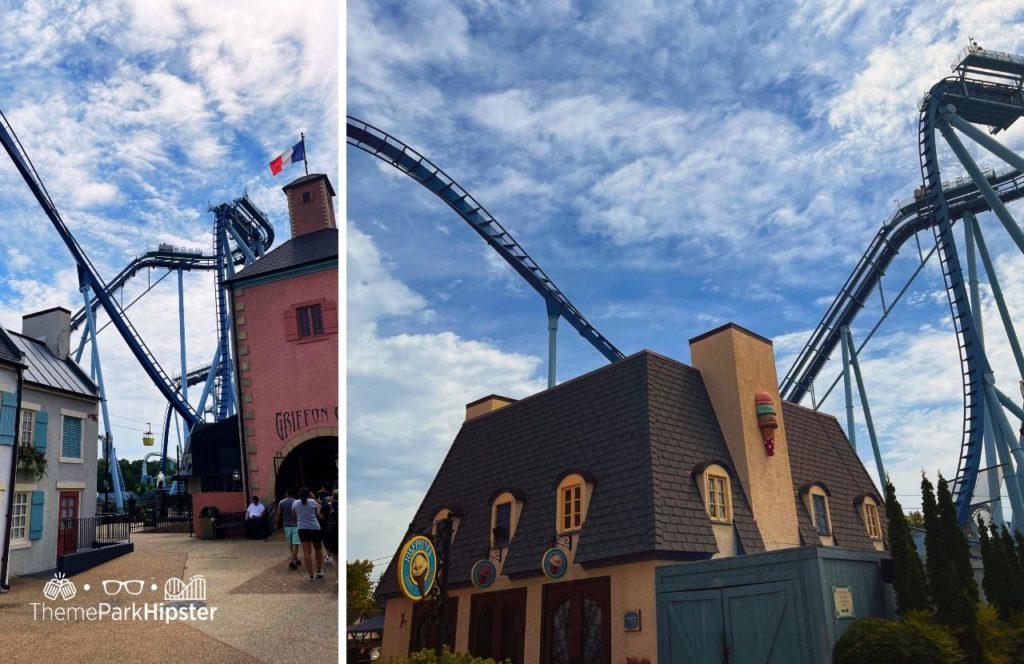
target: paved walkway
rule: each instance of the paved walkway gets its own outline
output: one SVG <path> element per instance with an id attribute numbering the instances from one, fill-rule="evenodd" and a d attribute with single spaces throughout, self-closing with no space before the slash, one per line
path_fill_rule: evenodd
<path id="1" fill-rule="evenodd" d="M 325 566 L 326 578 L 311 583 L 304 570 L 288 571 L 287 551 L 279 532 L 268 542 L 237 539 L 205 541 L 178 534 L 138 534 L 133 534 L 135 552 L 72 577 L 77 593 L 72 600 L 47 600 L 42 591 L 48 579 L 16 578 L 11 580 L 11 591 L 0 595 L 0 663 L 37 663 L 42 660 L 93 663 L 204 662 L 229 664 L 251 662 L 275 663 L 290 661 L 331 662 L 338 660 L 337 564 Z M 197 605 L 216 610 L 212 621 L 180 621 L 167 623 L 154 620 L 102 621 L 42 619 L 40 606 L 33 609 L 32 602 L 50 607 L 96 607 L 103 601 L 118 610 L 149 602 L 164 602 L 164 583 L 173 576 L 187 581 L 199 574 L 206 580 L 207 600 Z M 109 597 L 102 588 L 103 580 L 144 580 L 144 591 L 133 598 L 124 591 Z"/>

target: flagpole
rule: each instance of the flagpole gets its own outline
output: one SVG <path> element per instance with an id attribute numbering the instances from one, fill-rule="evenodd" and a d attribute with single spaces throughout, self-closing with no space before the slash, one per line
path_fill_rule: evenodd
<path id="1" fill-rule="evenodd" d="M 300 132 L 300 136 L 301 142 L 303 146 L 303 157 L 304 161 L 305 173 L 308 177 L 309 172 L 308 171 L 308 162 L 307 158 L 305 145 L 304 140 L 304 132 Z"/>

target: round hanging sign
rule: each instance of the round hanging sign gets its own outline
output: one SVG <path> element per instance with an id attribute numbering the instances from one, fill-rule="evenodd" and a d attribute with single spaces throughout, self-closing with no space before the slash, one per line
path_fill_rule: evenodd
<path id="1" fill-rule="evenodd" d="M 406 542 L 400 550 L 399 557 L 400 564 L 398 577 L 400 589 L 405 596 L 414 601 L 422 600 L 430 591 L 435 581 L 437 570 L 437 561 L 436 552 L 433 545 L 429 539 L 423 536 L 415 536 Z"/>
<path id="2" fill-rule="evenodd" d="M 542 560 L 542 570 L 546 577 L 552 580 L 558 580 L 562 578 L 568 569 L 569 563 L 566 553 L 560 548 L 557 547 L 548 549 L 543 555 Z"/>
<path id="3" fill-rule="evenodd" d="M 485 589 L 492 586 L 497 576 L 497 572 L 495 564 L 489 560 L 481 560 L 474 564 L 471 573 L 471 580 L 474 586 L 479 589 Z"/>

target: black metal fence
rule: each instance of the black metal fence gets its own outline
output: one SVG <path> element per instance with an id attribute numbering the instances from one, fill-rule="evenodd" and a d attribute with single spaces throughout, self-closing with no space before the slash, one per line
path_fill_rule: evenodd
<path id="1" fill-rule="evenodd" d="M 158 528 L 178 523 L 188 523 L 191 534 L 192 526 L 192 494 L 179 494 L 173 495 L 157 493 L 153 500 L 140 503 L 127 509 L 131 522 L 132 531 L 139 531 Z"/>
<path id="2" fill-rule="evenodd" d="M 102 515 L 95 517 L 72 519 L 62 519 L 59 524 L 58 535 L 58 552 L 62 555 L 67 555 L 82 550 L 99 548 L 115 544 L 130 542 L 131 524 L 128 515 Z"/>

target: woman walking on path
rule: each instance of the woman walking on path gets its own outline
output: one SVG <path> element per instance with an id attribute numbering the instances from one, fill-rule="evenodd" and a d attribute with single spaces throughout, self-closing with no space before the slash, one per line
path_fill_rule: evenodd
<path id="1" fill-rule="evenodd" d="M 311 498 L 311 492 L 306 488 L 302 488 L 299 493 L 299 499 L 291 506 L 297 522 L 299 539 L 302 545 L 304 562 L 310 581 L 323 577 L 322 568 L 323 564 L 322 533 L 319 521 L 319 504 Z M 315 570 L 311 559 L 312 549 L 315 549 L 315 555 L 316 563 Z"/>

